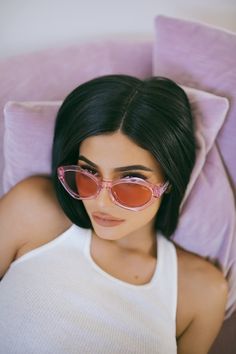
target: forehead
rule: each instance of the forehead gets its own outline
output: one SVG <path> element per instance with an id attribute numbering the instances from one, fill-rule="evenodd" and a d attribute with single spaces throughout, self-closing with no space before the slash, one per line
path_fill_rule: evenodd
<path id="1" fill-rule="evenodd" d="M 113 134 L 104 134 L 90 137 L 84 140 L 81 144 L 79 154 L 83 155 L 96 164 L 105 169 L 113 169 L 116 167 L 121 167 L 127 165 L 143 164 L 144 165 L 158 170 L 160 166 L 154 156 L 148 151 L 140 147 L 134 142 L 129 138 L 120 132 L 116 132 Z"/>

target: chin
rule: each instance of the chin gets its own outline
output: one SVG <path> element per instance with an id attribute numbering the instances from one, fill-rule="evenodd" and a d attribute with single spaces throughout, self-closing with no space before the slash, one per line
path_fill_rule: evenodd
<path id="1" fill-rule="evenodd" d="M 93 227 L 93 230 L 99 238 L 106 240 L 118 240 L 126 236 L 127 234 L 127 229 L 125 233 L 124 231 L 121 227 L 120 225 L 113 227 L 104 227 L 99 225 L 95 225 L 95 223 L 92 223 Z"/>

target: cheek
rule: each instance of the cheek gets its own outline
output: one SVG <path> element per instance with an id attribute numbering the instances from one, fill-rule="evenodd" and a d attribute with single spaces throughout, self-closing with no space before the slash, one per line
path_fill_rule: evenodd
<path id="1" fill-rule="evenodd" d="M 126 218 L 127 224 L 125 225 L 130 225 L 132 229 L 133 228 L 137 229 L 144 226 L 149 223 L 154 221 L 155 218 L 157 214 L 161 203 L 159 199 L 157 201 L 145 209 L 144 209 L 140 211 L 130 211 L 126 214 Z"/>
<path id="2" fill-rule="evenodd" d="M 92 200 L 88 200 L 86 201 L 82 200 L 82 202 L 84 206 L 84 207 L 88 214 L 89 214 L 93 211 L 94 211 L 93 205 L 93 201 Z"/>
<path id="3" fill-rule="evenodd" d="M 147 222 L 152 220 L 156 215 L 157 214 L 160 207 L 161 202 L 162 201 L 158 200 L 145 209 L 141 211 L 139 215 L 137 214 L 139 218 L 143 220 L 146 219 L 147 221 Z"/>

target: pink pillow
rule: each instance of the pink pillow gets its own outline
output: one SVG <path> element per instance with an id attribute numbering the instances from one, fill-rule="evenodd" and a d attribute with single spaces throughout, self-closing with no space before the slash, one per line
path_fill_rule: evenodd
<path id="1" fill-rule="evenodd" d="M 55 119 L 58 110 L 62 101 L 42 102 L 19 102 L 9 101 L 4 108 L 4 117 L 5 129 L 3 143 L 4 158 L 3 181 L 3 191 L 6 192 L 18 182 L 29 176 L 37 174 L 50 174 L 50 168 L 52 141 Z"/>
<path id="2" fill-rule="evenodd" d="M 2 193 L 3 147 L 3 108 L 8 101 L 39 101 L 46 100 L 53 101 L 63 99 L 67 93 L 80 84 L 93 78 L 101 75 L 117 73 L 132 75 L 142 78 L 152 75 L 152 40 L 141 40 L 135 41 L 132 39 L 106 39 L 100 39 L 82 43 L 45 49 L 38 52 L 28 53 L 5 59 L 0 60 L 0 161 L 0 197 Z"/>
<path id="3" fill-rule="evenodd" d="M 153 59 L 153 75 L 160 75 L 168 77 L 172 79 L 180 84 L 206 91 L 228 98 L 230 102 L 230 108 L 225 122 L 217 138 L 218 145 L 231 179 L 232 185 L 236 193 L 236 162 L 235 158 L 236 146 L 236 67 L 236 33 L 217 28 L 200 23 L 163 16 L 157 16 L 155 20 L 155 37 Z"/>
<path id="4" fill-rule="evenodd" d="M 213 260 L 217 259 L 229 279 L 231 290 L 227 310 L 229 314 L 235 304 L 236 291 L 235 266 L 235 259 L 230 259 L 229 250 L 232 246 L 235 218 L 233 197 L 215 142 L 218 133 L 224 121 L 228 107 L 228 101 L 224 98 L 189 88 L 183 87 L 189 97 L 195 120 L 195 133 L 197 140 L 197 159 L 181 208 L 181 215 L 179 225 L 172 239 L 183 247 Z M 8 190 L 21 179 L 34 174 L 50 174 L 50 158 L 54 123 L 56 114 L 61 102 L 9 102 L 5 107 L 4 113 L 5 117 L 4 152 L 5 157 L 4 178 L 4 192 Z M 214 201 L 214 210 L 211 209 L 211 203 L 208 207 L 209 201 Z M 218 178 L 214 178 L 217 173 Z"/>
<path id="5" fill-rule="evenodd" d="M 211 94 L 182 86 L 185 90 L 190 100 L 193 113 L 195 120 L 195 134 L 197 141 L 197 157 L 185 195 L 180 208 L 180 217 L 178 226 L 175 232 L 172 236 L 172 240 L 177 244 L 187 250 L 200 255 L 210 260 L 221 268 L 229 283 L 229 293 L 226 314 L 226 318 L 230 317 L 232 313 L 236 310 L 236 216 L 233 192 L 228 179 L 216 142 L 217 135 L 224 122 L 228 108 L 227 102 L 224 98 L 211 95 Z"/>

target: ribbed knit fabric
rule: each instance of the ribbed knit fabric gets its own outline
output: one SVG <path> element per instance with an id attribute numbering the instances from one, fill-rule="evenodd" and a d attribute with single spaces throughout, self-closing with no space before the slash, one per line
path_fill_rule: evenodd
<path id="1" fill-rule="evenodd" d="M 105 272 L 95 263 L 90 254 L 91 230 L 80 228 L 73 224 L 69 229 L 52 241 L 24 255 L 12 263 L 8 271 L 0 283 L 0 354 L 119 354 L 130 354 L 134 353 L 145 354 L 177 354 L 177 349 L 175 336 L 176 328 L 177 282 L 177 260 L 175 246 L 160 234 L 157 235 L 158 253 L 156 269 L 150 282 L 143 285 L 134 285 L 120 280 Z"/>

